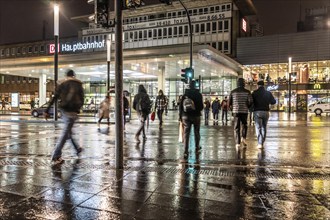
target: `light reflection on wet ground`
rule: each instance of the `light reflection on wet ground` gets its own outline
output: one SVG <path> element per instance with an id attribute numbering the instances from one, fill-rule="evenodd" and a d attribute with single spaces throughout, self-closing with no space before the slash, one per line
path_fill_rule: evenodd
<path id="1" fill-rule="evenodd" d="M 57 138 L 61 131 L 62 123 L 46 123 L 41 119 L 35 119 L 28 116 L 16 116 L 18 121 L 10 121 L 12 116 L 0 116 L 0 219 L 179 219 L 326 219 L 330 217 L 330 116 L 317 117 L 311 114 L 293 114 L 289 117 L 287 113 L 272 113 L 269 124 L 268 135 L 264 151 L 258 150 L 253 126 L 248 127 L 248 147 L 237 151 L 234 144 L 232 123 L 206 126 L 202 125 L 201 132 L 202 153 L 198 156 L 191 147 L 188 162 L 182 162 L 183 146 L 178 141 L 178 128 L 177 115 L 172 112 L 166 118 L 164 129 L 158 130 L 158 121 L 151 122 L 147 133 L 148 139 L 144 142 L 138 143 L 134 142 L 134 132 L 137 128 L 137 121 L 133 119 L 126 127 L 128 132 L 125 136 L 124 154 L 125 170 L 114 170 L 115 140 L 114 124 L 107 130 L 105 124 L 99 132 L 93 118 L 82 118 L 75 128 L 75 136 L 78 142 L 84 149 L 81 158 L 77 158 L 72 148 L 67 144 L 62 152 L 66 163 L 54 167 L 50 166 L 50 156 Z"/>

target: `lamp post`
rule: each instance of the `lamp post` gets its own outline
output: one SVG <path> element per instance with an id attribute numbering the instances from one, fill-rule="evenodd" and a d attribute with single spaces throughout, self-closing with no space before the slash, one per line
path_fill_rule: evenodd
<path id="1" fill-rule="evenodd" d="M 111 54 L 111 42 L 112 44 L 111 34 L 108 35 L 107 44 L 107 92 L 109 96 L 110 90 L 110 86 L 111 88 L 110 81 L 110 70 Z"/>
<path id="2" fill-rule="evenodd" d="M 292 68 L 291 70 L 292 66 L 292 57 L 289 57 L 289 70 L 288 79 L 289 77 L 288 81 L 288 85 L 289 97 L 289 102 L 288 106 L 289 110 L 289 114 L 291 114 L 291 74 Z"/>
<path id="3" fill-rule="evenodd" d="M 55 92 L 57 88 L 58 74 L 58 57 L 59 33 L 59 6 L 55 1 L 54 6 L 54 40 L 55 44 L 54 61 L 54 78 Z M 58 119 L 58 104 L 57 100 L 55 100 L 54 107 L 54 120 L 57 121 Z"/>

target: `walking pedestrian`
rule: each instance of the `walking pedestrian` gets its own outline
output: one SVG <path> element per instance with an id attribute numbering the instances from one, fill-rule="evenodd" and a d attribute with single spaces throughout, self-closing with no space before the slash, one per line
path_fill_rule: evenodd
<path id="1" fill-rule="evenodd" d="M 151 102 L 146 90 L 144 86 L 143 85 L 139 85 L 138 90 L 138 94 L 135 95 L 133 102 L 133 107 L 137 112 L 139 118 L 140 124 L 140 126 L 136 134 L 135 135 L 135 139 L 137 142 L 141 142 L 140 141 L 139 137 L 140 135 L 142 131 L 143 139 L 144 140 L 146 140 L 145 127 L 145 122 L 147 119 L 151 109 Z"/>
<path id="2" fill-rule="evenodd" d="M 103 118 L 106 118 L 107 120 L 107 124 L 109 128 L 110 124 L 110 97 L 111 96 L 107 95 L 104 100 L 100 103 L 99 112 L 99 119 L 97 123 L 98 127 L 99 130 L 100 128 L 100 124 Z"/>
<path id="3" fill-rule="evenodd" d="M 214 122 L 213 123 L 214 125 L 218 125 L 218 118 L 219 112 L 221 108 L 220 102 L 217 96 L 216 98 L 212 103 L 212 108 L 213 118 Z"/>
<path id="4" fill-rule="evenodd" d="M 35 107 L 35 103 L 34 98 L 31 98 L 30 105 L 32 111 Z"/>
<path id="5" fill-rule="evenodd" d="M 211 105 L 209 100 L 206 98 L 205 97 L 204 106 L 204 113 L 205 125 L 208 125 L 209 117 L 209 113 Z"/>
<path id="6" fill-rule="evenodd" d="M 179 120 L 182 121 L 184 128 L 184 136 L 183 140 L 184 144 L 184 160 L 188 159 L 189 150 L 189 141 L 191 126 L 194 125 L 195 147 L 195 151 L 196 155 L 200 153 L 201 149 L 200 144 L 200 120 L 201 112 L 203 109 L 203 99 L 201 93 L 195 87 L 195 83 L 193 80 L 189 85 L 189 89 L 186 89 L 179 107 Z"/>
<path id="7" fill-rule="evenodd" d="M 222 122 L 224 122 L 224 116 L 225 118 L 226 124 L 228 120 L 227 113 L 228 115 L 228 108 L 229 108 L 227 96 L 225 96 L 221 103 L 222 115 Z"/>
<path id="8" fill-rule="evenodd" d="M 163 114 L 165 110 L 166 112 L 167 104 L 167 99 L 163 93 L 163 91 L 161 90 L 159 90 L 158 95 L 156 98 L 155 105 L 155 110 L 157 111 L 157 115 L 159 122 L 159 128 L 162 128 L 163 124 Z"/>
<path id="9" fill-rule="evenodd" d="M 257 86 L 258 84 L 258 89 L 254 91 L 253 92 L 252 94 L 254 106 L 254 117 L 256 132 L 258 143 L 258 148 L 261 149 L 264 147 L 264 143 L 266 138 L 267 130 L 267 125 L 269 117 L 269 107 L 270 103 L 272 105 L 276 104 L 276 101 L 271 92 L 267 91 L 264 87 L 264 81 L 258 81 Z"/>
<path id="10" fill-rule="evenodd" d="M 123 98 L 124 114 L 124 132 L 126 133 L 125 127 L 126 123 L 126 117 L 129 113 L 129 102 L 126 96 L 126 95 L 128 92 L 126 91 L 125 93 L 124 91 Z"/>
<path id="11" fill-rule="evenodd" d="M 64 128 L 62 132 L 61 136 L 58 140 L 51 158 L 53 164 L 59 164 L 63 162 L 62 155 L 62 150 L 66 141 L 66 140 L 70 140 L 76 151 L 77 155 L 78 155 L 82 152 L 82 148 L 77 145 L 73 138 L 72 133 L 72 129 L 74 124 L 78 117 L 78 114 L 84 102 L 84 92 L 81 81 L 75 78 L 75 72 L 70 69 L 66 71 L 66 78 L 60 82 L 56 89 L 54 97 L 51 100 L 45 111 L 44 115 L 46 119 L 49 118 L 49 110 L 56 100 L 60 100 L 59 104 L 59 108 L 61 111 L 64 122 Z"/>
<path id="12" fill-rule="evenodd" d="M 5 106 L 6 108 L 6 103 L 5 99 L 2 99 L 1 104 L 1 110 L 2 112 L 6 110 L 6 109 Z"/>
<path id="13" fill-rule="evenodd" d="M 248 110 L 250 106 L 251 106 L 253 102 L 251 92 L 243 87 L 245 87 L 245 82 L 243 78 L 239 78 L 237 82 L 238 86 L 239 87 L 231 91 L 229 98 L 229 106 L 231 109 L 233 114 L 234 120 L 234 129 L 235 133 L 234 133 L 236 145 L 237 150 L 240 146 L 242 142 L 244 148 L 247 146 L 246 140 L 247 134 L 247 124 Z"/>

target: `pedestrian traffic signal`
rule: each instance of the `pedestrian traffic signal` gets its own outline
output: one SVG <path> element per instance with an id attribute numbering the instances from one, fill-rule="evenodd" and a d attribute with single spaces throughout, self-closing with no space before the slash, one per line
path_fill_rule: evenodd
<path id="1" fill-rule="evenodd" d="M 195 87 L 196 89 L 200 89 L 200 83 L 199 79 L 196 79 L 195 82 Z"/>
<path id="2" fill-rule="evenodd" d="M 166 3 L 167 5 L 171 5 L 172 4 L 172 0 L 158 0 L 162 3 Z"/>
<path id="3" fill-rule="evenodd" d="M 110 9 L 108 8 L 110 7 L 109 0 L 95 0 L 95 23 L 102 25 L 102 27 L 107 27 L 109 26 L 108 21 Z"/>
<path id="4" fill-rule="evenodd" d="M 190 83 L 194 76 L 194 70 L 191 68 L 184 68 L 186 69 L 181 69 L 181 72 L 183 72 L 181 75 L 182 79 L 181 77 L 181 81 L 182 81 L 188 84 Z"/>

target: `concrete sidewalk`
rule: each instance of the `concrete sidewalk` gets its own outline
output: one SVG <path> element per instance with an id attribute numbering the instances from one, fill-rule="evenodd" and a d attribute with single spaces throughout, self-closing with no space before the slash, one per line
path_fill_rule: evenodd
<path id="1" fill-rule="evenodd" d="M 0 219 L 282 219 L 330 219 L 330 117 L 315 117 L 311 115 L 293 115 L 290 119 L 284 114 L 272 114 L 269 124 L 269 131 L 265 150 L 258 150 L 253 126 L 248 127 L 248 148 L 236 151 L 233 135 L 233 127 L 231 123 L 215 126 L 201 126 L 201 137 L 202 153 L 197 157 L 191 147 L 188 162 L 182 163 L 183 147 L 178 141 L 178 130 L 177 115 L 172 112 L 166 118 L 163 130 L 158 130 L 158 121 L 150 122 L 146 141 L 139 143 L 134 142 L 134 133 L 137 129 L 137 120 L 132 120 L 126 128 L 124 151 L 124 170 L 115 170 L 115 139 L 114 124 L 108 130 L 104 124 L 98 132 L 96 124 L 80 123 L 75 126 L 75 137 L 84 150 L 80 158 L 76 157 L 72 147 L 67 143 L 63 151 L 64 164 L 57 166 L 50 166 L 50 156 L 63 125 L 56 123 L 20 123 L 0 120 Z"/>

